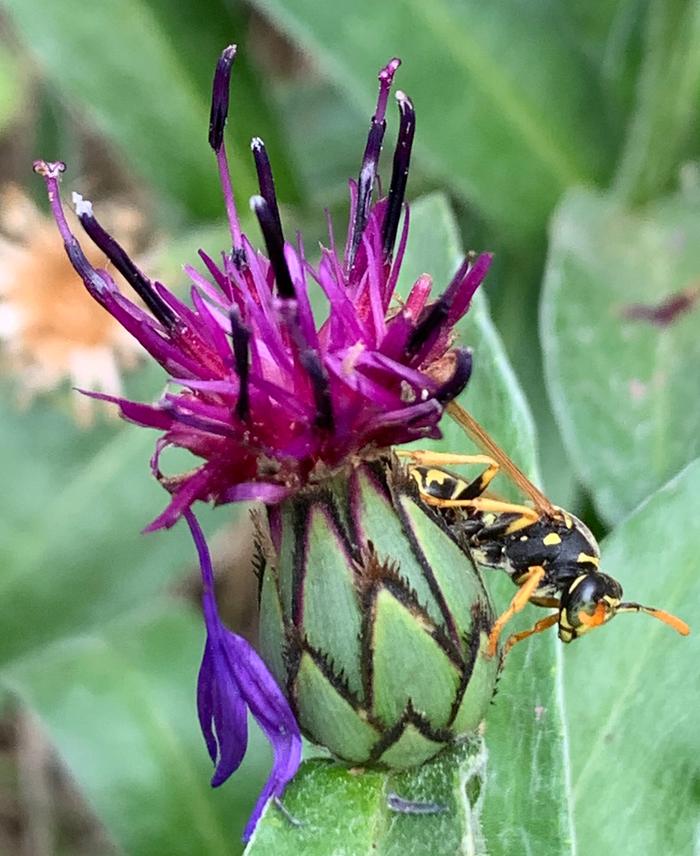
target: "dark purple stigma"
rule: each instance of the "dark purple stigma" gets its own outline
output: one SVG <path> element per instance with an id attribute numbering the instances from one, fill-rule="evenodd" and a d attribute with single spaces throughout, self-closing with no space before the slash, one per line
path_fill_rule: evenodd
<path id="1" fill-rule="evenodd" d="M 278 310 L 296 348 L 299 355 L 299 362 L 306 372 L 312 387 L 316 409 L 316 414 L 314 422 L 315 427 L 322 430 L 332 431 L 335 423 L 330 385 L 326 369 L 319 354 L 314 348 L 309 346 L 299 322 L 298 302 L 294 301 L 279 301 Z"/>
<path id="2" fill-rule="evenodd" d="M 283 242 L 283 232 L 271 167 L 264 143 L 259 137 L 255 137 L 251 142 L 251 148 L 254 157 L 259 184 L 260 194 L 266 201 L 277 225 L 280 238 Z"/>
<path id="3" fill-rule="evenodd" d="M 229 103 L 229 89 L 231 70 L 237 49 L 235 45 L 230 45 L 221 54 L 217 64 L 213 80 L 211 110 L 209 128 L 209 143 L 213 150 L 218 153 L 222 145 L 225 125 L 227 119 Z"/>
<path id="4" fill-rule="evenodd" d="M 383 229 L 383 247 L 385 260 L 392 256 L 399 224 L 409 172 L 411 154 L 415 130 L 415 112 L 412 102 L 403 92 L 398 91 L 396 97 L 400 114 L 400 124 L 394 156 L 392 174 Z"/>
<path id="5" fill-rule="evenodd" d="M 94 216 L 91 203 L 84 200 L 78 194 L 74 194 L 74 202 L 78 218 L 85 231 L 94 243 L 108 258 L 141 298 L 156 318 L 168 329 L 172 328 L 177 320 L 173 311 L 156 292 L 150 279 L 143 274 L 130 258 L 121 245 L 111 236 L 104 229 Z"/>
<path id="6" fill-rule="evenodd" d="M 234 367 L 239 379 L 239 392 L 235 410 L 236 416 L 243 421 L 247 421 L 250 415 L 249 376 L 249 352 L 250 332 L 242 322 L 237 307 L 233 307 L 229 313 L 234 357 Z"/>
<path id="7" fill-rule="evenodd" d="M 110 289 L 104 280 L 90 264 L 77 241 L 77 240 L 63 242 L 69 260 L 74 269 L 82 279 L 88 289 L 95 297 L 99 301 L 101 296 Z"/>
<path id="8" fill-rule="evenodd" d="M 430 307 L 424 317 L 417 325 L 409 337 L 406 349 L 407 356 L 414 356 L 428 340 L 431 336 L 436 335 L 447 320 L 449 313 L 449 304 L 445 299 L 445 295 L 443 295 Z"/>
<path id="9" fill-rule="evenodd" d="M 379 91 L 375 112 L 372 118 L 357 184 L 357 199 L 351 239 L 347 262 L 348 270 L 352 269 L 369 216 L 372 193 L 377 173 L 377 167 L 386 126 L 385 115 L 388 97 L 394 75 L 401 61 L 394 57 L 379 73 Z"/>
<path id="10" fill-rule="evenodd" d="M 283 298 L 295 299 L 296 295 L 284 252 L 284 242 L 282 234 L 274 214 L 267 201 L 261 196 L 253 196 L 250 201 L 251 208 L 257 217 L 261 228 L 271 266 L 274 272 L 278 295 Z"/>
<path id="11" fill-rule="evenodd" d="M 456 291 L 467 273 L 471 262 L 471 257 L 467 256 L 463 261 L 446 290 L 439 299 L 429 306 L 413 331 L 408 340 L 406 351 L 409 356 L 415 355 L 429 340 L 438 336 L 441 328 L 447 322 Z"/>
<path id="12" fill-rule="evenodd" d="M 42 160 L 36 160 L 33 165 L 34 172 L 42 177 L 46 185 L 51 210 L 63 241 L 69 261 L 83 281 L 88 290 L 98 302 L 104 304 L 106 293 L 112 290 L 111 284 L 92 267 L 72 232 L 66 219 L 61 200 L 59 185 L 60 178 L 66 167 L 62 161 L 50 162 Z"/>
<path id="13" fill-rule="evenodd" d="M 463 391 L 467 384 L 471 375 L 472 367 L 472 354 L 471 349 L 465 348 L 460 348 L 453 351 L 456 358 L 456 364 L 452 377 L 439 388 L 434 397 L 440 404 L 446 404 L 453 400 Z"/>
<path id="14" fill-rule="evenodd" d="M 307 373 L 312 385 L 316 410 L 315 424 L 317 428 L 331 432 L 334 426 L 334 419 L 330 386 L 327 374 L 317 352 L 312 349 L 308 348 L 301 351 L 299 357 L 300 361 Z"/>

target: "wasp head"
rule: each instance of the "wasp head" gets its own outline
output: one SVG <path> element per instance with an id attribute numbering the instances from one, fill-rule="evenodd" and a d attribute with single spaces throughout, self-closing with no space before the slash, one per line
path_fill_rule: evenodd
<path id="1" fill-rule="evenodd" d="M 606 623 L 617 614 L 623 612 L 644 612 L 671 626 L 682 635 L 688 635 L 690 630 L 687 624 L 680 619 L 662 610 L 631 602 L 622 602 L 623 587 L 613 578 L 597 571 L 579 574 L 561 596 L 559 616 L 559 637 L 562 642 L 568 643 L 597 627 Z"/>
<path id="2" fill-rule="evenodd" d="M 559 639 L 568 643 L 610 620 L 620 609 L 623 590 L 621 586 L 614 578 L 596 571 L 581 574 L 575 578 L 561 596 L 559 619 Z"/>

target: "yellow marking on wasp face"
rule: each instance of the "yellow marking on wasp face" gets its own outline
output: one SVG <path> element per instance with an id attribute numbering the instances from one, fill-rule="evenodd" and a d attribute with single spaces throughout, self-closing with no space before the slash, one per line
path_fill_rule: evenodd
<path id="1" fill-rule="evenodd" d="M 522 535 L 519 540 L 522 542 L 524 542 L 528 541 L 528 536 L 526 535 Z"/>
<path id="2" fill-rule="evenodd" d="M 583 574 L 576 578 L 569 588 L 569 592 L 573 592 L 583 581 L 586 578 L 587 574 Z"/>
<path id="3" fill-rule="evenodd" d="M 573 629 L 568 619 L 567 609 L 562 609 L 560 613 L 559 623 L 561 627 L 565 630 L 570 631 Z"/>
<path id="4" fill-rule="evenodd" d="M 608 595 L 604 595 L 603 600 L 613 609 L 617 608 L 620 603 L 620 599 L 612 597 Z"/>
<path id="5" fill-rule="evenodd" d="M 543 538 L 543 544 L 546 546 L 553 546 L 561 543 L 561 538 L 556 532 L 552 532 Z"/>
<path id="6" fill-rule="evenodd" d="M 566 628 L 560 627 L 559 634 L 559 639 L 564 643 L 570 643 L 574 637 L 573 630 Z"/>
<path id="7" fill-rule="evenodd" d="M 577 556 L 577 563 L 588 563 L 592 564 L 596 567 L 600 566 L 599 565 L 599 558 L 582 552 Z"/>

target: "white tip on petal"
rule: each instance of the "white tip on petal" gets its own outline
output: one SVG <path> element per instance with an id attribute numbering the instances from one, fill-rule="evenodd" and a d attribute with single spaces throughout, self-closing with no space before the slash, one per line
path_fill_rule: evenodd
<path id="1" fill-rule="evenodd" d="M 263 197 L 259 195 L 253 195 L 249 201 L 250 208 L 252 212 L 257 214 L 258 210 L 265 207 L 267 203 Z"/>
<path id="2" fill-rule="evenodd" d="M 79 217 L 83 215 L 93 216 L 92 203 L 88 200 L 84 199 L 81 194 L 74 192 L 72 194 L 72 200 L 76 213 Z"/>

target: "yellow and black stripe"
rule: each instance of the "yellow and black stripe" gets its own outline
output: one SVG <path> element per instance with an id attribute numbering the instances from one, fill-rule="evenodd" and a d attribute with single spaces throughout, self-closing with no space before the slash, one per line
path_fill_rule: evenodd
<path id="1" fill-rule="evenodd" d="M 482 495 L 495 475 L 491 466 L 470 482 L 443 469 L 428 467 L 416 466 L 411 468 L 411 475 L 417 483 L 420 492 L 423 497 L 428 497 L 438 500 L 447 500 L 453 502 L 473 499 Z"/>

